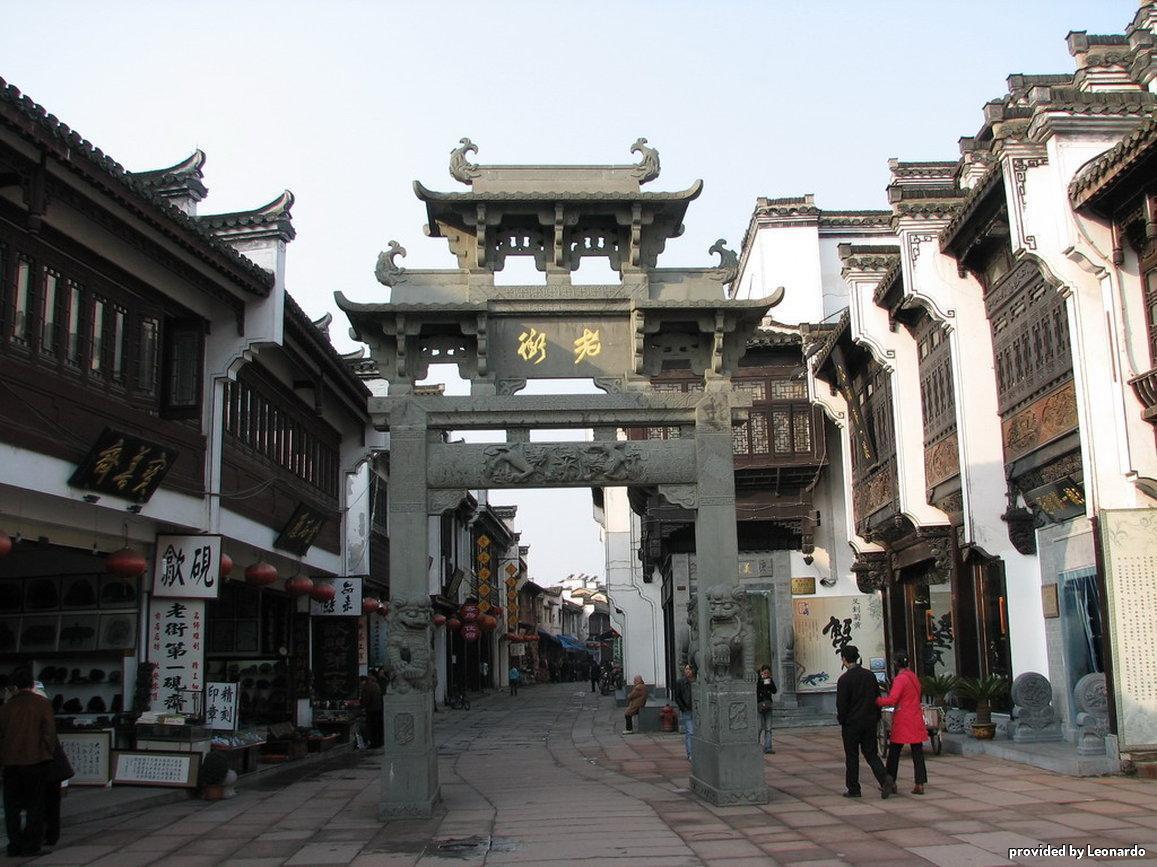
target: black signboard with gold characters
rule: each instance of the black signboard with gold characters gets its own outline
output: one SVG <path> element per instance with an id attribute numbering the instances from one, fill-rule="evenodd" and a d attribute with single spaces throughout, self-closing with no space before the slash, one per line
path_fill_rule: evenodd
<path id="1" fill-rule="evenodd" d="M 70 486 L 118 497 L 140 503 L 148 502 L 179 455 L 177 451 L 106 427 L 98 440 L 68 481 Z"/>
<path id="2" fill-rule="evenodd" d="M 274 547 L 299 555 L 305 554 L 328 519 L 328 515 L 312 508 L 304 503 L 300 503 L 274 543 Z"/>

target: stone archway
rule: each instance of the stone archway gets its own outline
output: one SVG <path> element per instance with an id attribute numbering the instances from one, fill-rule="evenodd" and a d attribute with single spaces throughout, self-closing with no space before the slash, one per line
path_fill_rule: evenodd
<path id="1" fill-rule="evenodd" d="M 473 186 L 472 192 L 439 193 L 414 184 L 429 213 L 428 235 L 446 238 L 459 268 L 409 271 L 396 262 L 406 252 L 395 243 L 379 258 L 377 277 L 393 291 L 387 303 L 357 303 L 336 297 L 390 385 L 389 396 L 370 400 L 371 417 L 391 437 L 390 662 L 392 669 L 381 804 L 382 816 L 429 815 L 438 797 L 437 764 L 432 735 L 426 518 L 443 508 L 446 490 L 530 487 L 649 487 L 694 513 L 699 594 L 692 626 L 692 652 L 702 672 L 693 697 L 696 728 L 692 783 L 695 793 L 715 804 L 764 803 L 768 798 L 757 742 L 750 608 L 738 582 L 732 426 L 751 404 L 731 390 L 731 377 L 751 333 L 778 298 L 727 302 L 722 287 L 736 277 L 737 258 L 719 242 L 711 248 L 722 257 L 716 268 L 662 269 L 655 267 L 667 240 L 680 234 L 686 207 L 701 191 L 701 181 L 677 193 L 642 192 L 639 184 L 658 175 L 658 153 L 636 142 L 644 162 L 625 166 L 475 166 L 466 157 L 477 148 L 466 139 L 451 157 L 451 175 Z M 469 398 L 416 393 L 414 386 L 437 361 L 453 361 L 472 387 Z M 546 286 L 495 286 L 494 275 L 510 255 L 531 256 L 547 278 Z M 592 378 L 606 393 L 599 395 L 517 395 L 529 379 Z M 605 256 L 622 276 L 620 285 L 574 286 L 570 274 L 586 256 Z M 674 365 L 703 378 L 698 394 L 652 394 L 648 378 Z M 594 428 L 593 442 L 529 442 L 530 429 Z M 506 443 L 447 443 L 444 431 L 505 429 Z M 618 428 L 678 427 L 680 438 L 650 441 L 619 441 Z"/>

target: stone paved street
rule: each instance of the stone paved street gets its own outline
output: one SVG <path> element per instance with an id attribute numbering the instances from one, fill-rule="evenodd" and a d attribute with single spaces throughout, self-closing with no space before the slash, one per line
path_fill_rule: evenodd
<path id="1" fill-rule="evenodd" d="M 180 801 L 67 827 L 57 850 L 28 864 L 168 865 L 485 864 L 699 865 L 704 864 L 895 864 L 1006 865 L 1009 847 L 1059 845 L 1118 847 L 1138 844 L 1157 854 L 1157 782 L 1122 778 L 1069 778 L 984 757 L 930 756 L 928 794 L 911 796 L 911 762 L 901 765 L 900 796 L 881 802 L 866 785 L 862 801 L 842 798 L 842 753 L 836 727 L 778 732 L 775 755 L 765 757 L 765 777 L 772 789 L 772 803 L 761 807 L 712 808 L 691 797 L 681 736 L 666 734 L 621 735 L 622 719 L 610 698 L 590 694 L 583 683 L 525 688 L 516 699 L 498 692 L 478 700 L 471 711 L 443 712 L 436 717 L 444 803 L 431 820 L 381 823 L 376 819 L 381 753 L 352 753 L 314 767 L 295 781 L 242 780 L 237 798 L 224 802 Z M 1067 858 L 1016 858 L 1016 863 L 1076 863 Z"/>

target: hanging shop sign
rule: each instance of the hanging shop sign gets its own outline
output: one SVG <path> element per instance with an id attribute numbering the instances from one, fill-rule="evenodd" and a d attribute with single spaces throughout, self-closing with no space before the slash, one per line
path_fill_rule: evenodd
<path id="1" fill-rule="evenodd" d="M 1067 476 L 1062 479 L 1024 492 L 1025 501 L 1037 511 L 1045 515 L 1052 523 L 1060 523 L 1085 514 L 1086 506 L 1084 491 L 1082 484 Z"/>
<path id="2" fill-rule="evenodd" d="M 221 553 L 221 537 L 217 535 L 169 535 L 159 534 L 156 538 L 156 557 L 153 574 L 152 591 L 154 597 L 175 598 L 217 599 L 220 583 Z"/>
<path id="3" fill-rule="evenodd" d="M 335 578 L 332 583 L 335 592 L 332 598 L 320 600 L 311 596 L 310 613 L 314 616 L 339 616 L 360 617 L 363 613 L 362 604 L 363 582 L 362 577 Z"/>
<path id="4" fill-rule="evenodd" d="M 322 617 L 313 619 L 313 680 L 316 696 L 319 700 L 342 701 L 358 697 L 358 619 L 344 617 Z"/>
<path id="5" fill-rule="evenodd" d="M 299 555 L 304 555 L 312 545 L 318 534 L 328 519 L 328 515 L 311 507 L 304 503 L 300 503 L 274 542 L 274 547 Z"/>
<path id="6" fill-rule="evenodd" d="M 150 710 L 177 713 L 185 712 L 185 696 L 191 692 L 200 692 L 203 687 L 204 655 L 203 630 L 205 619 L 205 603 L 201 600 L 179 600 L 152 598 L 149 605 L 149 637 L 148 660 L 155 663 L 150 701 Z"/>
<path id="7" fill-rule="evenodd" d="M 884 657 L 883 608 L 879 598 L 856 595 L 805 598 L 793 600 L 793 622 L 795 637 L 796 692 L 833 691 L 842 666 L 840 653 L 847 644 L 857 645 L 864 660 Z"/>
<path id="8" fill-rule="evenodd" d="M 118 497 L 139 503 L 145 503 L 151 498 L 178 456 L 178 451 L 106 427 L 103 432 L 69 479 L 70 486 Z"/>
<path id="9" fill-rule="evenodd" d="M 239 684 L 227 682 L 208 682 L 205 686 L 204 713 L 205 726 L 209 729 L 231 731 L 236 730 L 238 719 L 238 710 Z"/>

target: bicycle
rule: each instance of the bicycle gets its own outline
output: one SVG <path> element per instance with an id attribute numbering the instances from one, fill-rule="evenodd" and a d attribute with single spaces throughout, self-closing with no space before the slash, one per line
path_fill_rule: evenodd
<path id="1" fill-rule="evenodd" d="M 469 700 L 464 692 L 456 692 L 448 696 L 445 703 L 446 707 L 453 709 L 470 710 L 470 704 Z"/>

